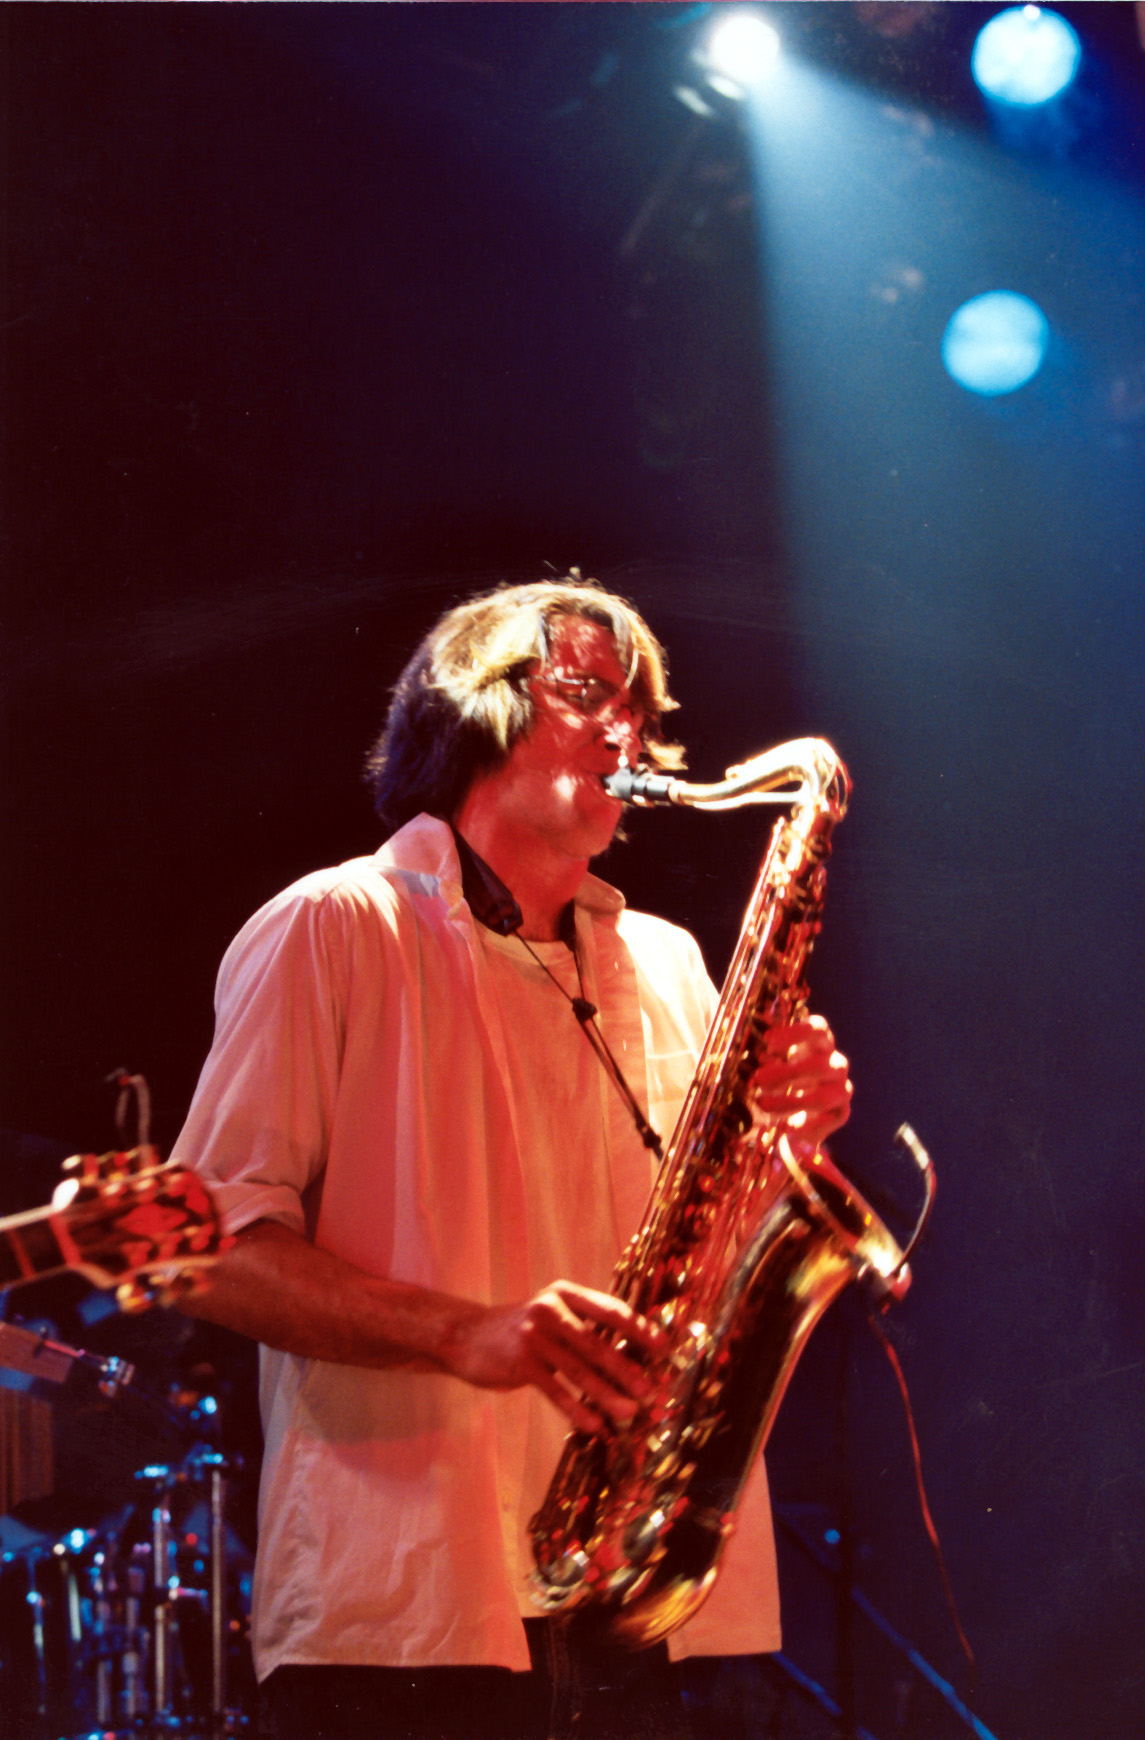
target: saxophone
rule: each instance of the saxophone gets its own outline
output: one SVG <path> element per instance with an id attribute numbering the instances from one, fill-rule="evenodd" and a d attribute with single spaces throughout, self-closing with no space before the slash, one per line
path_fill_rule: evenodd
<path id="1" fill-rule="evenodd" d="M 640 1228 L 617 1265 L 612 1291 L 667 1332 L 672 1350 L 650 1373 L 654 1394 L 629 1425 L 570 1435 L 542 1506 L 531 1522 L 534 1599 L 548 1613 L 585 1612 L 610 1642 L 635 1649 L 657 1642 L 694 1615 L 716 1579 L 743 1486 L 770 1430 L 796 1363 L 818 1319 L 850 1280 L 868 1276 L 884 1297 L 900 1297 L 910 1283 L 904 1255 L 883 1224 L 822 1151 L 804 1166 L 776 1128 L 754 1111 L 748 1087 L 768 1028 L 806 1015 L 805 967 L 820 921 L 832 830 L 844 814 L 851 785 L 844 764 L 824 741 L 804 738 L 759 755 L 711 786 L 623 769 L 609 783 L 614 795 L 638 804 L 673 803 L 717 810 L 770 801 L 786 808 L 772 830 L 716 1014 Z"/>

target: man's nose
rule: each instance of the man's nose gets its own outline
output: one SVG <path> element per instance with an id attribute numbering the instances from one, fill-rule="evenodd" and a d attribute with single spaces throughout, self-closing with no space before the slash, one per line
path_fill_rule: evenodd
<path id="1" fill-rule="evenodd" d="M 606 725 L 606 740 L 617 747 L 625 761 L 632 766 L 637 766 L 643 751 L 641 731 L 629 707 L 622 707 Z"/>

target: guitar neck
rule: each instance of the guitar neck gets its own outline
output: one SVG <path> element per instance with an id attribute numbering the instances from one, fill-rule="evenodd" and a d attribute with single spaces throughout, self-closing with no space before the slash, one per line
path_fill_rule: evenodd
<path id="1" fill-rule="evenodd" d="M 64 1218 L 50 1208 L 42 1208 L 0 1219 L 0 1288 L 57 1272 L 75 1265 L 76 1254 L 73 1242 L 67 1234 Z"/>

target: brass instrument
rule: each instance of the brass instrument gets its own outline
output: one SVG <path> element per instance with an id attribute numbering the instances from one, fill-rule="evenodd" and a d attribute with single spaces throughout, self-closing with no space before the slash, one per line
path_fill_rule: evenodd
<path id="1" fill-rule="evenodd" d="M 716 810 L 769 801 L 789 809 L 772 831 L 714 1020 L 641 1226 L 617 1265 L 613 1292 L 669 1332 L 672 1353 L 653 1373 L 654 1397 L 628 1426 L 570 1435 L 545 1500 L 531 1524 L 537 1604 L 553 1614 L 585 1609 L 611 1641 L 638 1649 L 660 1640 L 692 1616 L 713 1586 L 747 1476 L 767 1437 L 795 1365 L 816 1322 L 848 1282 L 865 1275 L 886 1295 L 902 1296 L 910 1282 L 904 1254 L 867 1204 L 822 1151 L 803 1165 L 775 1125 L 755 1110 L 748 1090 L 768 1028 L 806 1015 L 805 967 L 820 921 L 832 829 L 845 813 L 850 784 L 845 767 L 826 742 L 804 738 L 757 756 L 713 786 L 623 769 L 609 783 L 614 795 L 639 804 L 666 802 Z"/>

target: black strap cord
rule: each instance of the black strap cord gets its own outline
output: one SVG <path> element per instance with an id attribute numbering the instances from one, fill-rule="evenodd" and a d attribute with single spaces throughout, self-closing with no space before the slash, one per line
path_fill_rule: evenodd
<path id="1" fill-rule="evenodd" d="M 581 1029 L 605 1071 L 628 1108 L 644 1146 L 663 1159 L 663 1149 L 659 1136 L 646 1119 L 597 1021 L 598 1009 L 585 997 L 582 969 L 576 941 L 574 908 L 571 902 L 564 910 L 561 920 L 561 939 L 571 951 L 577 974 L 579 996 L 571 996 L 520 932 L 519 927 L 514 933 L 530 955 L 542 968 L 560 993 L 569 1002 Z"/>
<path id="2" fill-rule="evenodd" d="M 576 940 L 574 904 L 568 904 L 561 916 L 561 939 L 570 948 L 576 969 L 579 995 L 571 996 L 520 932 L 524 915 L 511 891 L 454 827 L 452 831 L 460 863 L 463 894 L 475 917 L 487 928 L 502 936 L 515 935 L 571 1006 L 582 1031 L 629 1110 L 644 1146 L 663 1159 L 663 1149 L 659 1136 L 646 1119 L 599 1026 L 596 1007 L 585 997 L 582 971 Z"/>

